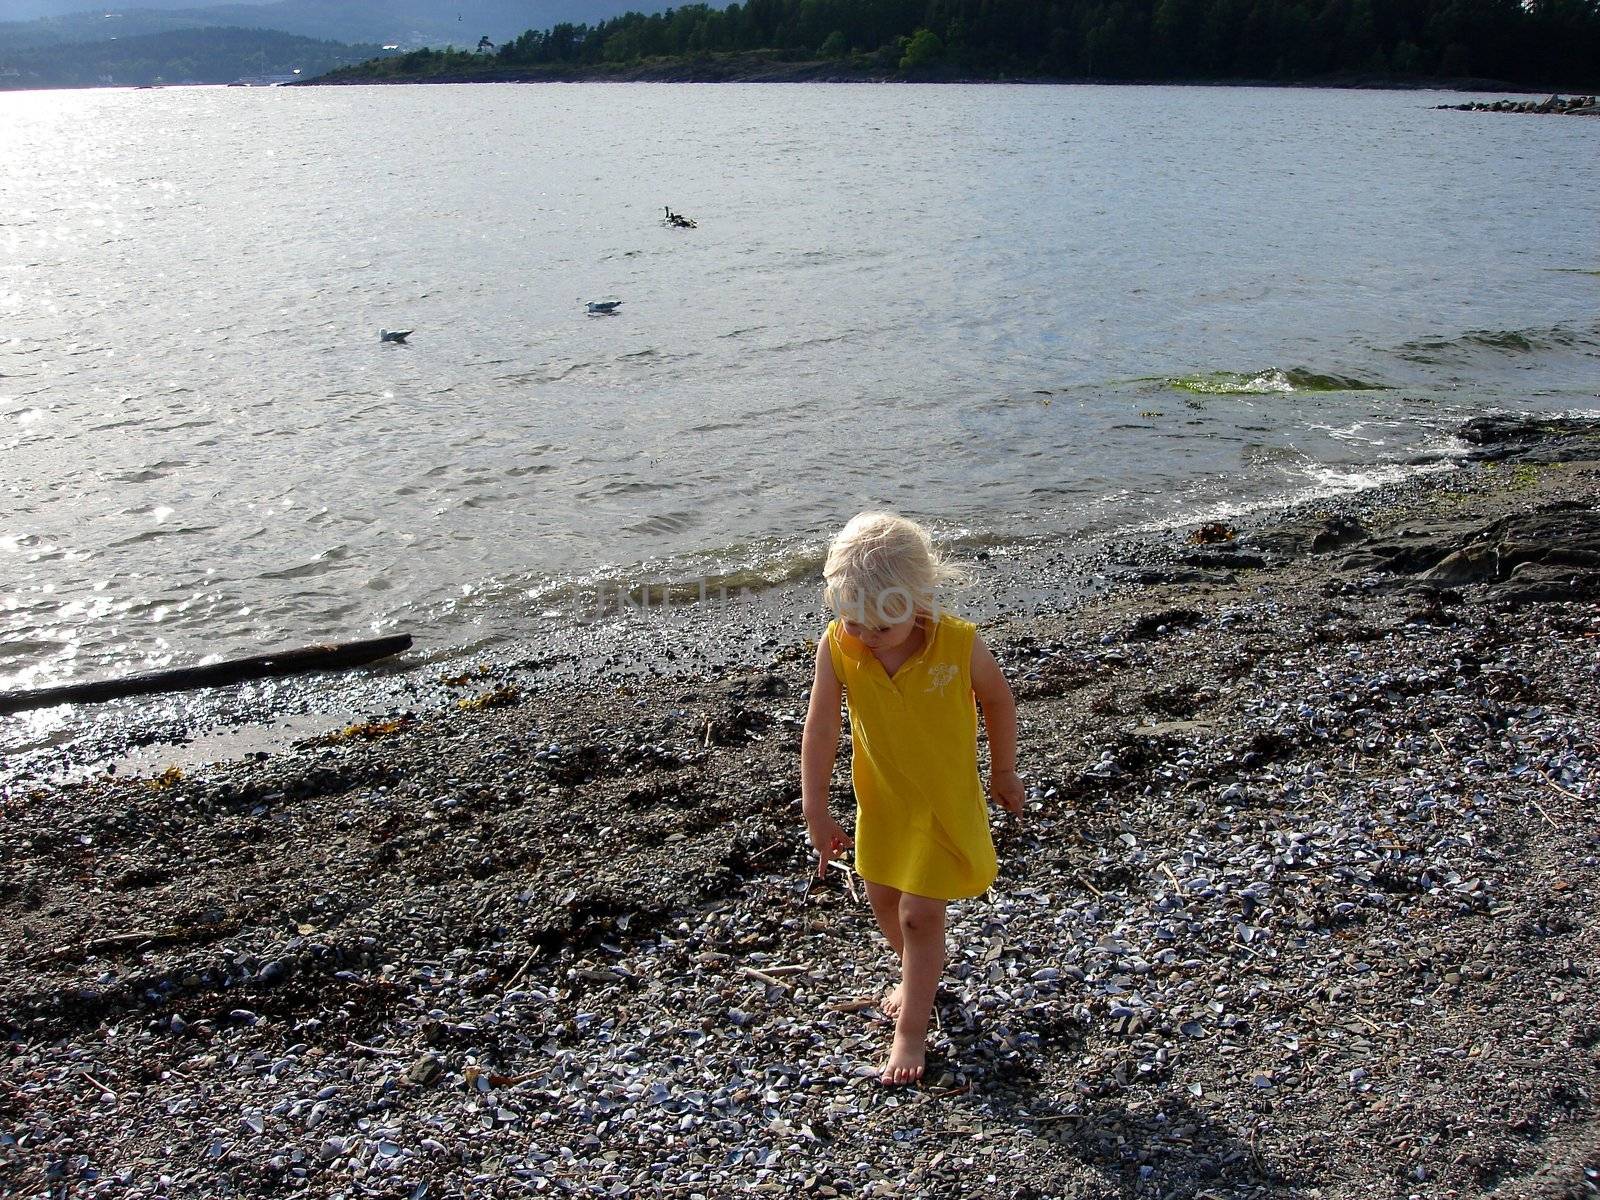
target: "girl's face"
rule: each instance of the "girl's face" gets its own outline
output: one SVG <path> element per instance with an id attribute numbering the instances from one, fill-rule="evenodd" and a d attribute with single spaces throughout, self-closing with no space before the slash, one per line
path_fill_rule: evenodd
<path id="1" fill-rule="evenodd" d="M 849 618 L 842 618 L 843 627 L 846 633 L 875 653 L 891 651 L 901 646 L 910 639 L 917 626 L 917 617 L 914 613 L 900 622 L 889 624 L 874 624 Z"/>

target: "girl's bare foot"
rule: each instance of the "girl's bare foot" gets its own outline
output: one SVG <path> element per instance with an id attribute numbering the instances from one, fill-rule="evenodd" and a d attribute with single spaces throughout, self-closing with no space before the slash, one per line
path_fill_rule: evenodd
<path id="1" fill-rule="evenodd" d="M 925 1043 L 910 1043 L 897 1034 L 888 1060 L 880 1073 L 880 1082 L 887 1086 L 904 1086 L 914 1083 L 922 1078 L 924 1072 L 926 1051 Z"/>
<path id="2" fill-rule="evenodd" d="M 881 1011 L 892 1019 L 898 1019 L 903 1003 L 903 984 L 899 984 L 886 993 L 880 1005 Z"/>

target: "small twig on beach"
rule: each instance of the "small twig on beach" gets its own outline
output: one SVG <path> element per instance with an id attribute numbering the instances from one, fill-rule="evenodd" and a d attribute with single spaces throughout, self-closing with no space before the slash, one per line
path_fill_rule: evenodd
<path id="1" fill-rule="evenodd" d="M 749 861 L 753 862 L 776 850 L 781 849 L 786 843 L 782 841 L 778 841 L 756 852 L 749 857 Z"/>
<path id="2" fill-rule="evenodd" d="M 105 951 L 129 946 L 170 936 L 176 931 L 141 931 L 110 935 L 92 940 L 81 946 L 61 946 L 51 950 L 33 960 L 39 962 L 62 958 L 85 957 Z"/>
<path id="3" fill-rule="evenodd" d="M 1171 869 L 1166 863 L 1161 863 L 1161 869 L 1171 881 L 1175 890 L 1181 895 L 1182 889 L 1179 881 Z"/>
<path id="4" fill-rule="evenodd" d="M 1561 827 L 1549 814 L 1539 802 L 1530 797 L 1530 801 L 1547 823 L 1559 830 Z"/>
<path id="5" fill-rule="evenodd" d="M 537 956 L 538 951 L 536 950 L 528 956 L 528 957 L 522 965 L 506 984 L 506 990 L 510 990 L 530 967 Z"/>
<path id="6" fill-rule="evenodd" d="M 804 974 L 812 968 L 810 963 L 774 965 L 762 968 L 767 975 L 777 976 Z"/>
<path id="7" fill-rule="evenodd" d="M 1105 894 L 1098 889 L 1081 876 L 1076 876 L 1077 881 L 1085 887 L 1099 899 Z"/>
<path id="8" fill-rule="evenodd" d="M 739 968 L 740 973 L 762 982 L 768 986 L 777 987 L 787 989 L 792 985 L 756 968 L 746 966 Z"/>
<path id="9" fill-rule="evenodd" d="M 826 1011 L 833 1013 L 850 1013 L 859 1012 L 876 1006 L 879 1002 L 879 998 L 875 996 L 862 997 L 830 1005 Z"/>
<path id="10" fill-rule="evenodd" d="M 86 1071 L 81 1071 L 80 1075 L 92 1085 L 101 1093 L 112 1097 L 114 1102 L 117 1098 L 117 1093 L 107 1086 L 101 1083 Z"/>
<path id="11" fill-rule="evenodd" d="M 712 718 L 707 718 L 704 736 L 703 748 L 708 749 L 711 743 L 713 726 Z"/>
<path id="12" fill-rule="evenodd" d="M 1581 802 L 1585 799 L 1580 795 L 1564 788 L 1553 780 L 1547 773 L 1540 771 L 1539 774 L 1546 784 L 1558 793 L 1569 799 Z"/>
<path id="13" fill-rule="evenodd" d="M 855 885 L 853 868 L 841 860 L 835 859 L 830 861 L 830 865 L 837 867 L 845 873 L 845 881 L 847 889 L 853 902 L 859 904 L 860 896 Z"/>
<path id="14" fill-rule="evenodd" d="M 1448 756 L 1450 753 L 1449 749 L 1443 741 L 1437 730 L 1431 730 L 1432 735 L 1439 746 L 1442 752 Z"/>
<path id="15" fill-rule="evenodd" d="M 406 1050 L 394 1050 L 360 1044 L 353 1041 L 349 1041 L 346 1048 L 350 1051 L 384 1057 L 399 1058 L 407 1057 L 411 1052 Z"/>

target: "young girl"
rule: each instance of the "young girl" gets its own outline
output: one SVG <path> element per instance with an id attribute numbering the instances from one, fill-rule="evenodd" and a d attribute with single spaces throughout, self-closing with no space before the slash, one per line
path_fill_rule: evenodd
<path id="1" fill-rule="evenodd" d="M 899 516 L 865 512 L 853 518 L 832 542 L 824 569 L 826 599 L 836 615 L 819 644 L 802 749 L 802 801 L 810 839 L 819 856 L 819 877 L 831 859 L 854 845 L 856 871 L 864 880 L 877 922 L 901 964 L 901 981 L 885 998 L 881 1008 L 896 1021 L 893 1047 L 879 1077 L 888 1085 L 910 1084 L 923 1074 L 929 1018 L 945 958 L 945 910 L 948 900 L 980 896 L 996 878 L 996 862 L 977 762 L 977 705 L 982 707 L 992 755 L 988 797 L 1011 813 L 1021 813 L 1025 791 L 1016 771 L 1016 710 L 1011 691 L 997 663 L 972 624 L 938 610 L 936 586 L 951 573 L 940 563 L 925 529 Z M 839 742 L 841 695 L 847 700 L 852 736 L 851 772 L 857 804 L 854 842 L 829 812 L 829 787 Z"/>

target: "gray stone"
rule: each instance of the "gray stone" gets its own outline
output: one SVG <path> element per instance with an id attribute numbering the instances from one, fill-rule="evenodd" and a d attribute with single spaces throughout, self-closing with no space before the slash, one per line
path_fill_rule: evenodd
<path id="1" fill-rule="evenodd" d="M 406 1073 L 406 1077 L 409 1082 L 418 1086 L 428 1087 L 437 1082 L 445 1073 L 444 1063 L 437 1055 L 425 1054 L 414 1061 Z"/>

